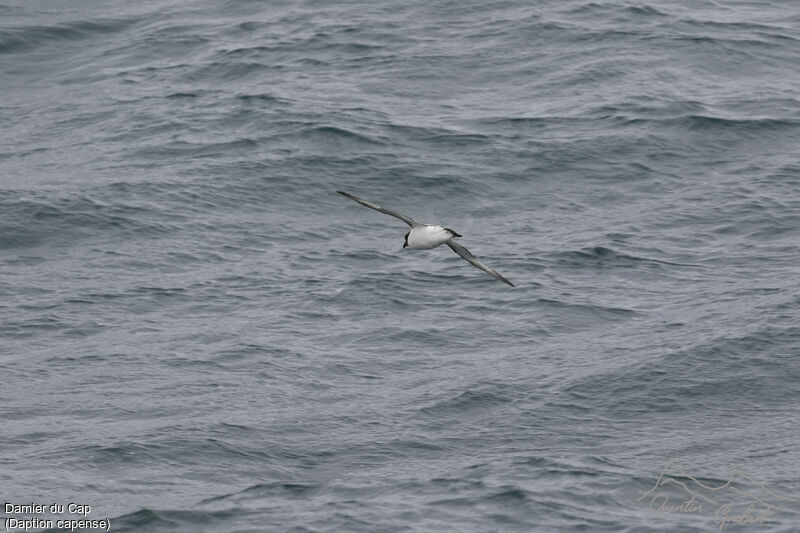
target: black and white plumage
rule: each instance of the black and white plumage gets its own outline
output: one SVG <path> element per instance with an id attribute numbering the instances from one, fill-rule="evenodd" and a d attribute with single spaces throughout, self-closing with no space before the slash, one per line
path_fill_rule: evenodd
<path id="1" fill-rule="evenodd" d="M 407 216 L 366 201 L 344 192 L 336 191 L 340 194 L 365 206 L 380 212 L 397 218 L 409 225 L 411 229 L 405 236 L 405 242 L 403 246 L 415 249 L 430 249 L 445 244 L 461 257 L 476 267 L 486 272 L 495 278 L 513 287 L 514 284 L 490 267 L 479 261 L 464 247 L 452 241 L 454 237 L 462 237 L 453 230 L 436 225 L 418 223 Z"/>

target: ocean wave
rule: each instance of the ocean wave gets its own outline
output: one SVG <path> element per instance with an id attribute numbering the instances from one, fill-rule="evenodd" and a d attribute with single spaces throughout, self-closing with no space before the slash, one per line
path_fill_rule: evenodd
<path id="1" fill-rule="evenodd" d="M 420 413 L 437 419 L 452 416 L 456 417 L 467 416 L 476 412 L 499 407 L 512 401 L 512 399 L 500 394 L 496 394 L 489 390 L 466 390 L 444 400 L 440 400 L 429 406 L 418 409 Z"/>
<path id="2" fill-rule="evenodd" d="M 0 207 L 4 214 L 4 230 L 0 238 L 0 248 L 22 248 L 39 246 L 44 243 L 55 244 L 63 244 L 71 240 L 109 232 L 121 235 L 155 235 L 167 233 L 171 229 L 167 224 L 147 219 L 148 209 L 138 206 L 103 202 L 87 196 L 65 197 L 55 200 L 43 197 L 38 198 L 26 192 L 24 196 L 15 200 L 7 198 L 0 203 Z"/>
<path id="3" fill-rule="evenodd" d="M 581 405 L 588 408 L 602 408 L 615 416 L 632 412 L 672 412 L 690 405 L 696 408 L 726 411 L 754 408 L 758 405 L 784 406 L 798 392 L 796 384 L 800 382 L 800 368 L 788 355 L 800 338 L 798 328 L 780 328 L 766 327 L 738 336 L 722 336 L 702 344 L 675 350 L 661 350 L 665 353 L 628 366 L 618 366 L 577 380 L 563 389 L 559 396 L 570 405 Z M 765 378 L 771 382 L 768 393 L 764 388 Z"/>
<path id="4" fill-rule="evenodd" d="M 78 20 L 50 25 L 31 25 L 0 29 L 0 54 L 24 52 L 44 46 L 66 42 L 89 40 L 101 35 L 112 34 L 124 31 L 136 23 L 139 19 L 133 17 L 127 18 L 88 20 Z"/>
<path id="5" fill-rule="evenodd" d="M 554 252 L 548 255 L 548 259 L 555 262 L 563 267 L 592 268 L 647 268 L 655 270 L 666 270 L 676 268 L 691 267 L 691 265 L 650 257 L 621 252 L 605 246 L 596 246 L 575 250 Z"/>

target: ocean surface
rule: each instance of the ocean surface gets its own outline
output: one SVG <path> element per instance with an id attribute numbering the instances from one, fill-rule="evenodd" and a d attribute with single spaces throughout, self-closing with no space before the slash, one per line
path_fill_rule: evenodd
<path id="1" fill-rule="evenodd" d="M 0 0 L 0 496 L 5 530 L 153 532 L 799 532 L 800 519 L 800 4 L 794 0 L 289 1 L 178 1 Z M 406 224 L 337 195 L 337 189 L 462 234 L 461 244 L 517 285 L 509 288 L 443 247 L 425 251 L 402 248 Z"/>

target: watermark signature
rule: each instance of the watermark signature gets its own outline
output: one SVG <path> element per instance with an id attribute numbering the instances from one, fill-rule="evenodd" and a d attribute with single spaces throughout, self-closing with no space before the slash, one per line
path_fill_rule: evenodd
<path id="1" fill-rule="evenodd" d="M 721 531 L 726 527 L 762 524 L 777 513 L 791 512 L 788 508 L 791 502 L 797 502 L 797 499 L 775 493 L 760 482 L 738 469 L 732 469 L 726 482 L 716 486 L 699 480 L 685 471 L 676 461 L 672 460 L 665 464 L 653 487 L 635 500 L 647 505 L 647 511 L 654 513 L 671 513 L 709 516 Z"/>

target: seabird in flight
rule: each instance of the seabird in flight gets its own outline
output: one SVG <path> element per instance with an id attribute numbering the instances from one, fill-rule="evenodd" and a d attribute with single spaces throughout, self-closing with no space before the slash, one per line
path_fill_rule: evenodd
<path id="1" fill-rule="evenodd" d="M 513 287 L 512 283 L 493 269 L 479 261 L 464 247 L 456 243 L 451 239 L 462 236 L 453 230 L 436 225 L 424 224 L 415 221 L 409 217 L 358 198 L 342 191 L 336 191 L 340 194 L 367 207 L 397 218 L 409 225 L 411 229 L 405 236 L 405 242 L 403 246 L 415 249 L 430 249 L 445 244 L 461 257 L 476 267 L 486 272 L 495 278 Z"/>

